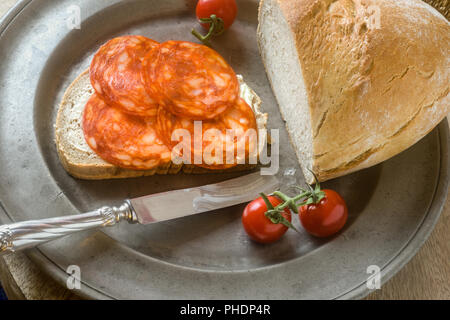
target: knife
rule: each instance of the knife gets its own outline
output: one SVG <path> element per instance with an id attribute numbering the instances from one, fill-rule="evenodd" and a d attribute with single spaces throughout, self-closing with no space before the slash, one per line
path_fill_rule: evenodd
<path id="1" fill-rule="evenodd" d="M 31 247 L 77 232 L 95 228 L 113 226 L 122 221 L 126 221 L 131 224 L 147 224 L 176 219 L 235 205 L 253 200 L 262 192 L 271 193 L 279 187 L 278 179 L 274 176 L 261 175 L 259 171 L 241 177 L 214 184 L 148 195 L 125 201 L 122 205 L 115 207 L 106 206 L 88 213 L 46 219 L 21 222 L 0 226 L 0 255 L 7 252 L 13 252 Z"/>

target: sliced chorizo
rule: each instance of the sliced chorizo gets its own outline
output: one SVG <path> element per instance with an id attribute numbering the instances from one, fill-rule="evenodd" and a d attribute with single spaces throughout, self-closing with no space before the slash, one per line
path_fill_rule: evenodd
<path id="1" fill-rule="evenodd" d="M 182 117 L 195 120 L 206 120 L 213 119 L 224 112 L 235 103 L 239 95 L 239 83 L 233 70 L 217 52 L 206 46 L 184 41 L 168 41 L 159 45 L 158 49 L 150 52 L 144 60 L 144 75 L 150 95 L 160 97 L 160 104 L 173 114 Z"/>
<path id="2" fill-rule="evenodd" d="M 123 168 L 138 170 L 148 170 L 167 163 L 171 160 L 171 153 L 168 147 L 163 143 L 158 134 L 156 116 L 150 117 L 144 117 L 131 115 L 126 113 L 115 107 L 107 105 L 98 95 L 94 93 L 87 103 L 83 113 L 83 130 L 86 142 L 101 158 L 110 163 Z"/>
<path id="3" fill-rule="evenodd" d="M 95 91 L 105 100 L 111 105 L 120 108 L 124 111 L 131 114 L 145 116 L 152 116 L 156 115 L 158 105 L 154 98 L 147 93 L 142 75 L 142 61 L 146 55 L 158 46 L 157 42 L 143 36 L 135 35 L 133 36 L 123 36 L 112 39 L 105 44 L 98 50 L 93 59 L 90 66 L 90 75 L 91 83 Z"/>
<path id="4" fill-rule="evenodd" d="M 158 128 L 162 139 L 172 150 L 176 156 L 192 164 L 209 169 L 227 169 L 235 166 L 238 164 L 248 164 L 250 159 L 257 159 L 258 140 L 256 121 L 253 111 L 243 99 L 239 98 L 236 103 L 214 120 L 197 121 L 176 116 L 169 112 L 164 107 L 160 107 L 158 114 Z M 187 134 L 189 139 L 185 140 Z"/>

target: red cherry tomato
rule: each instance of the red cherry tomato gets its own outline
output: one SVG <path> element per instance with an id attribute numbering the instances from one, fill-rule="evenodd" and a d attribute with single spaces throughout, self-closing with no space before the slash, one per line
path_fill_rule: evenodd
<path id="1" fill-rule="evenodd" d="M 332 190 L 324 189 L 325 197 L 317 204 L 304 205 L 299 208 L 299 214 L 300 220 L 305 230 L 311 234 L 318 237 L 328 237 L 338 232 L 346 223 L 348 216 L 348 210 L 345 202 L 341 196 L 336 192 Z"/>
<path id="2" fill-rule="evenodd" d="M 282 224 L 274 224 L 264 215 L 267 210 L 267 207 L 263 199 L 259 197 L 248 204 L 244 210 L 242 217 L 242 223 L 245 230 L 251 239 L 260 243 L 271 243 L 277 241 L 288 229 L 288 227 Z M 268 196 L 269 201 L 274 207 L 283 202 L 275 196 Z M 282 216 L 291 222 L 291 215 L 289 209 L 284 209 Z"/>
<path id="3" fill-rule="evenodd" d="M 220 18 L 224 21 L 224 26 L 227 30 L 233 23 L 236 17 L 237 13 L 237 5 L 235 0 L 199 0 L 196 9 L 196 13 L 197 19 L 204 18 L 209 18 L 213 14 Z M 200 25 L 207 30 L 209 30 L 210 26 L 208 22 Z"/>

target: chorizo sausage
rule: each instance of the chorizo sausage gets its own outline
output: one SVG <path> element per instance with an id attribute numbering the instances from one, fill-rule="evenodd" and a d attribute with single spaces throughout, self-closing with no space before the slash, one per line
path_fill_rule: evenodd
<path id="1" fill-rule="evenodd" d="M 138 170 L 148 170 L 167 163 L 171 160 L 171 154 L 170 150 L 159 137 L 156 127 L 156 116 L 150 117 L 141 117 L 128 114 L 115 107 L 107 105 L 98 95 L 94 93 L 86 104 L 83 114 L 83 130 L 86 142 L 101 158 L 110 163 L 123 168 Z"/>
<path id="2" fill-rule="evenodd" d="M 239 95 L 239 83 L 233 70 L 217 52 L 206 46 L 184 41 L 168 41 L 159 45 L 158 49 L 149 53 L 144 60 L 144 77 L 147 83 L 147 88 L 150 95 L 160 98 L 160 104 L 173 114 L 182 117 L 195 120 L 206 120 L 213 119 L 225 111 L 229 107 L 234 105 Z"/>
<path id="3" fill-rule="evenodd" d="M 158 108 L 158 105 L 154 98 L 147 93 L 142 75 L 142 61 L 146 55 L 158 46 L 157 42 L 142 36 L 124 36 L 112 39 L 105 44 L 98 50 L 93 59 L 90 66 L 90 75 L 91 83 L 95 91 L 109 104 L 119 108 L 128 113 L 143 116 L 155 116 Z"/>

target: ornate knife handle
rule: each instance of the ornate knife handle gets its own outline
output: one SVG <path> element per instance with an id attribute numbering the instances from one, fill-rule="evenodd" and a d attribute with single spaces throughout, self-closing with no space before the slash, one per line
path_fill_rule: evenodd
<path id="1" fill-rule="evenodd" d="M 97 210 L 87 213 L 48 219 L 20 222 L 7 225 L 0 225 L 0 254 L 7 252 L 12 252 L 35 246 L 42 243 L 52 240 L 77 232 L 100 227 L 112 226 L 121 221 L 127 221 L 130 223 L 137 223 L 137 217 L 129 201 L 127 201 L 119 207 L 103 207 Z"/>

